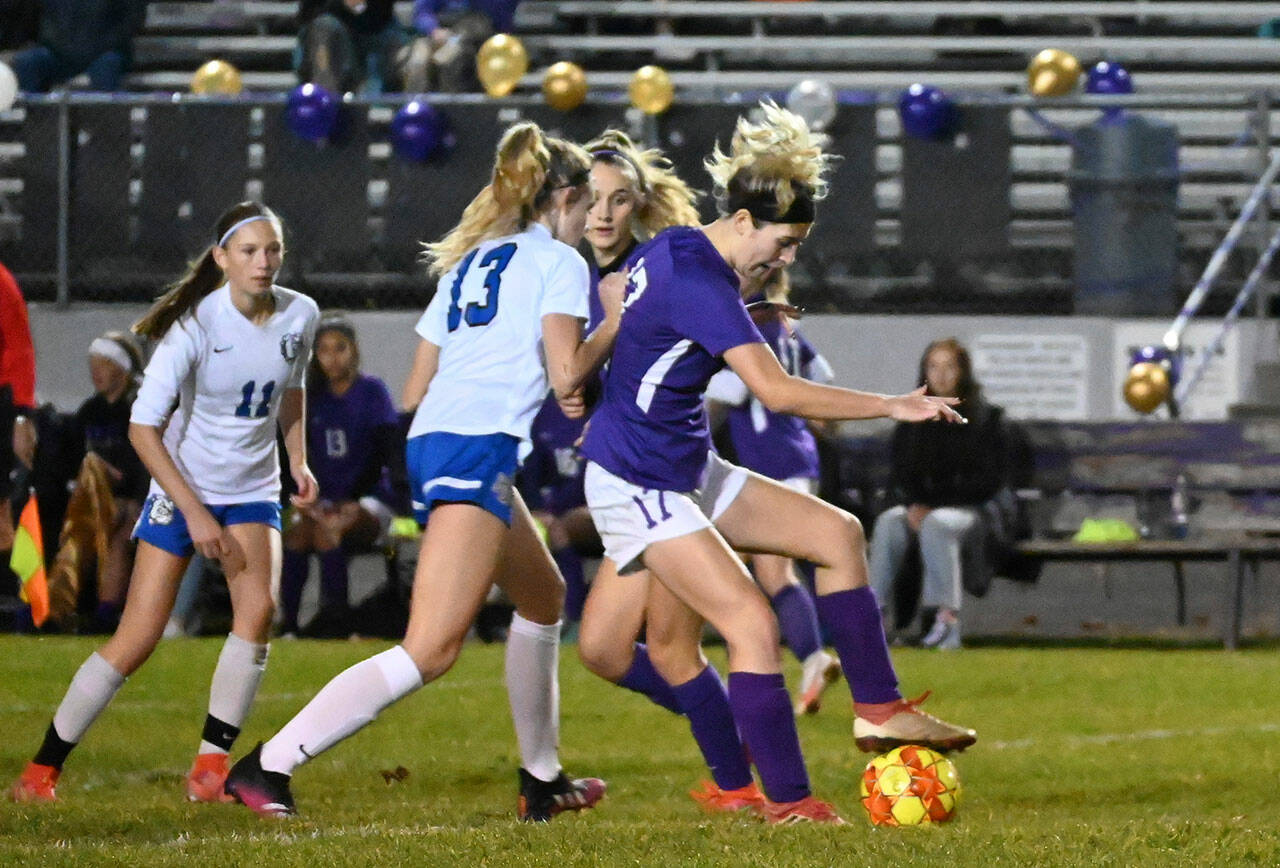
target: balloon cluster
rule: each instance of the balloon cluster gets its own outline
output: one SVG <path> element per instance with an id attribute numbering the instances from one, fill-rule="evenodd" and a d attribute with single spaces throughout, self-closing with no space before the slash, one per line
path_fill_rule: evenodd
<path id="1" fill-rule="evenodd" d="M 420 97 L 416 97 L 395 113 L 390 128 L 391 143 L 395 152 L 403 159 L 414 162 L 423 162 L 448 151 L 455 144 L 444 113 Z"/>
<path id="2" fill-rule="evenodd" d="M 1123 389 L 1125 401 L 1134 411 L 1148 415 L 1169 399 L 1172 388 L 1177 384 L 1180 373 L 1180 357 L 1166 348 L 1157 346 L 1145 346 L 1134 352 L 1131 358 L 1131 364 Z"/>
<path id="3" fill-rule="evenodd" d="M 306 140 L 319 143 L 328 139 L 334 131 L 338 118 L 340 106 L 340 100 L 333 92 L 322 86 L 312 83 L 305 83 L 296 88 L 287 96 L 285 114 L 288 125 L 297 135 Z"/>
<path id="4" fill-rule="evenodd" d="M 1069 53 L 1058 49 L 1049 48 L 1041 51 L 1033 58 L 1027 69 L 1028 89 L 1036 97 L 1055 97 L 1067 95 L 1076 88 L 1082 71 L 1079 60 Z"/>

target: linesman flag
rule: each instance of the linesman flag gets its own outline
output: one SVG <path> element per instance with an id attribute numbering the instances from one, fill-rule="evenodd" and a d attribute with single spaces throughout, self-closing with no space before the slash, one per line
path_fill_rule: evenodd
<path id="1" fill-rule="evenodd" d="M 37 499 L 33 489 L 20 516 L 13 543 L 10 566 L 21 582 L 20 597 L 30 605 L 34 624 L 40 628 L 49 615 L 49 594 L 44 562 L 42 532 L 38 514 Z"/>

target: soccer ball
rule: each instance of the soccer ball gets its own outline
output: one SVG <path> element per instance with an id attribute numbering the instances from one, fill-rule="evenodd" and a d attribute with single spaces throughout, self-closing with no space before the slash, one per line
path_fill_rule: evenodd
<path id="1" fill-rule="evenodd" d="M 860 791 L 861 801 L 873 825 L 900 826 L 937 824 L 950 820 L 956 809 L 961 791 L 957 770 L 952 762 L 937 752 L 921 746 L 908 745 L 900 747 L 875 758 L 867 765 L 861 778 Z"/>

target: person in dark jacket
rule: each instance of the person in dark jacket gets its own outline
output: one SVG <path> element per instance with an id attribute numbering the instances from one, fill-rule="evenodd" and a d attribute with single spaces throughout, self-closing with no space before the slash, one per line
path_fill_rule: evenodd
<path id="1" fill-rule="evenodd" d="M 1008 476 L 1006 435 L 1002 408 L 983 401 L 967 349 L 953 337 L 931 342 L 921 358 L 918 382 L 930 395 L 961 398 L 958 409 L 968 420 L 969 425 L 898 424 L 893 435 L 891 489 L 899 504 L 882 513 L 876 520 L 870 546 L 869 562 L 870 582 L 883 609 L 893 598 L 895 584 L 917 539 L 923 568 L 922 607 L 937 613 L 921 644 L 943 651 L 961 648 L 960 608 L 966 564 L 971 564 L 985 532 L 984 506 L 1005 488 Z"/>
<path id="2" fill-rule="evenodd" d="M 394 0 L 300 0 L 298 19 L 300 25 L 296 64 L 299 81 L 315 83 L 337 93 L 354 91 L 362 86 L 371 93 L 400 90 L 397 55 L 408 45 L 409 33 L 394 16 Z"/>
<path id="3" fill-rule="evenodd" d="M 16 54 L 11 62 L 22 92 L 42 93 L 82 73 L 87 73 L 93 90 L 114 91 L 120 89 L 122 79 L 132 62 L 132 41 L 145 19 L 145 0 L 42 0 L 38 26 L 37 44 Z"/>

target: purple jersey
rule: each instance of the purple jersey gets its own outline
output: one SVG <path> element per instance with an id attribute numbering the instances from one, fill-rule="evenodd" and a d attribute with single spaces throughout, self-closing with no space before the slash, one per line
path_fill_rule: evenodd
<path id="1" fill-rule="evenodd" d="M 563 415 L 553 394 L 548 396 L 533 422 L 531 431 L 532 451 L 522 464 L 518 480 L 520 490 L 530 508 L 543 510 L 557 516 L 585 503 L 583 480 L 585 466 L 575 445 L 582 433 L 587 418 L 570 419 Z"/>
<path id="2" fill-rule="evenodd" d="M 394 430 L 398 423 L 397 415 L 387 388 L 381 379 L 359 374 L 351 387 L 340 398 L 323 387 L 308 390 L 307 426 L 308 436 L 308 460 L 319 485 L 320 497 L 330 501 L 345 501 L 371 494 L 384 498 L 388 496 L 385 468 L 387 458 L 388 430 Z"/>
<path id="3" fill-rule="evenodd" d="M 738 464 L 773 479 L 819 478 L 819 467 L 815 438 L 802 418 L 770 411 L 755 397 L 747 394 L 745 402 L 730 408 L 726 421 Z M 778 319 L 772 318 L 760 325 L 760 330 L 784 369 L 791 375 L 821 382 L 830 382 L 830 367 L 799 331 L 788 331 Z"/>
<path id="4" fill-rule="evenodd" d="M 740 298 L 737 277 L 699 228 L 673 227 L 662 232 L 633 255 L 620 328 L 607 375 L 603 401 L 593 414 L 582 452 L 614 475 L 643 488 L 689 492 L 697 487 L 711 443 L 702 399 L 709 379 L 723 366 L 722 353 L 743 344 L 764 342 Z"/>

